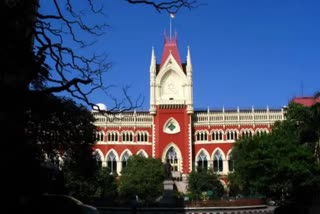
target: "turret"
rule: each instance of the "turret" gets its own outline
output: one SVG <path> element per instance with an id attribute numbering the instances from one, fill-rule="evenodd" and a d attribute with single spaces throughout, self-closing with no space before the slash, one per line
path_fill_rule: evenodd
<path id="1" fill-rule="evenodd" d="M 190 52 L 190 48 L 188 45 L 187 49 L 187 53 L 186 64 L 186 71 L 188 76 L 192 76 L 192 68 L 191 57 Z"/>
<path id="2" fill-rule="evenodd" d="M 187 86 L 187 98 L 186 102 L 187 106 L 187 112 L 188 114 L 192 114 L 193 112 L 193 92 L 192 75 L 192 66 L 191 59 L 190 48 L 188 45 L 187 50 L 186 67 L 187 79 L 187 83 L 186 88 Z"/>
<path id="3" fill-rule="evenodd" d="M 156 113 L 155 102 L 155 89 L 156 85 L 155 81 L 156 75 L 156 67 L 157 67 L 156 63 L 156 59 L 154 51 L 154 48 L 152 47 L 151 59 L 150 68 L 150 111 L 149 109 L 151 115 Z"/>

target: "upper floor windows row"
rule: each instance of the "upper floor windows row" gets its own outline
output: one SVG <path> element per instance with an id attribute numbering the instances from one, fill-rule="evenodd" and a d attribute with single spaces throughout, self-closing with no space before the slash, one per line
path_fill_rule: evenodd
<path id="1" fill-rule="evenodd" d="M 264 135 L 262 134 L 268 133 L 268 130 L 266 129 L 257 129 L 254 133 L 253 129 L 243 129 L 239 131 L 235 129 L 230 129 L 225 131 L 221 130 L 216 130 L 212 131 L 209 135 L 209 131 L 205 130 L 202 130 L 196 131 L 195 136 L 195 140 L 198 141 L 215 141 L 232 140 L 236 140 L 240 138 L 241 137 L 251 137 L 255 134 L 259 136 Z"/>
<path id="2" fill-rule="evenodd" d="M 132 131 L 124 131 L 120 133 L 116 131 L 109 131 L 105 134 L 104 132 L 100 131 L 101 132 L 96 132 L 96 140 L 99 141 L 116 142 L 120 141 L 125 142 L 148 142 L 149 135 L 147 131 L 139 131 L 134 134 Z"/>

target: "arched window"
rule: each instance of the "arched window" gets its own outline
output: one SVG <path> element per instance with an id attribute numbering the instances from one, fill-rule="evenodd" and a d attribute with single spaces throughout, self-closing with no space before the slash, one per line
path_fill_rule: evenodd
<path id="1" fill-rule="evenodd" d="M 167 153 L 166 158 L 167 158 L 167 162 L 170 163 L 171 167 L 172 167 L 172 171 L 178 171 L 178 159 L 176 151 L 174 148 L 175 147 L 170 147 L 170 148 Z"/>
<path id="2" fill-rule="evenodd" d="M 212 140 L 215 141 L 223 140 L 222 135 L 223 137 L 223 135 L 222 131 L 218 130 L 220 131 L 216 131 L 212 132 Z"/>
<path id="3" fill-rule="evenodd" d="M 103 141 L 104 140 L 104 136 L 103 132 L 97 132 L 96 135 L 96 140 L 99 141 Z"/>
<path id="4" fill-rule="evenodd" d="M 101 166 L 100 167 L 102 166 L 102 162 L 101 157 L 97 151 L 96 150 L 93 154 L 93 156 L 96 161 L 97 166 Z"/>
<path id="5" fill-rule="evenodd" d="M 111 151 L 108 156 L 107 159 L 107 166 L 110 170 L 112 174 L 117 172 L 117 162 L 115 154 Z"/>
<path id="6" fill-rule="evenodd" d="M 222 156 L 219 150 L 217 150 L 214 155 L 213 167 L 215 172 L 222 172 L 223 170 L 223 163 Z"/>
<path id="7" fill-rule="evenodd" d="M 242 131 L 242 137 L 252 137 L 252 131 L 250 130 L 246 130 Z"/>
<path id="8" fill-rule="evenodd" d="M 237 140 L 238 139 L 238 135 L 237 131 L 233 130 L 228 130 L 226 133 L 227 140 Z"/>
<path id="9" fill-rule="evenodd" d="M 146 133 L 144 133 L 144 142 L 148 142 L 148 134 Z"/>
<path id="10" fill-rule="evenodd" d="M 205 131 L 198 131 L 196 135 L 196 141 L 207 141 L 208 139 L 208 133 Z"/>
<path id="11" fill-rule="evenodd" d="M 127 166 L 127 162 L 129 158 L 130 155 L 129 155 L 127 151 L 126 151 L 122 157 L 121 164 L 122 162 L 122 170 Z"/>
<path id="12" fill-rule="evenodd" d="M 107 140 L 111 142 L 114 142 L 118 141 L 118 133 L 116 132 L 108 132 L 107 136 Z"/>
<path id="13" fill-rule="evenodd" d="M 146 156 L 144 152 L 142 151 L 140 151 L 137 155 L 141 156 L 142 157 L 146 158 Z"/>
<path id="14" fill-rule="evenodd" d="M 197 164 L 198 170 L 207 170 L 208 166 L 208 162 L 206 154 L 205 155 L 204 151 L 201 151 L 200 155 L 199 153 Z"/>
<path id="15" fill-rule="evenodd" d="M 200 141 L 200 135 L 199 131 L 196 135 L 196 140 L 199 141 Z"/>
<path id="16" fill-rule="evenodd" d="M 137 134 L 137 142 L 148 142 L 148 136 L 147 132 L 143 131 L 139 131 Z"/>

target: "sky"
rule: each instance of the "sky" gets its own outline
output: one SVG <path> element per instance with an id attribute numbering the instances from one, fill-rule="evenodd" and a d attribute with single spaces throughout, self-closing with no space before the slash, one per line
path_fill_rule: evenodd
<path id="1" fill-rule="evenodd" d="M 185 62 L 188 45 L 190 47 L 193 70 L 193 97 L 195 109 L 250 108 L 280 108 L 288 103 L 294 96 L 311 96 L 320 89 L 320 0 L 198 0 L 199 6 L 190 10 L 184 8 L 179 10 L 172 22 L 172 31 L 177 32 L 181 61 Z M 113 66 L 104 77 L 105 85 L 130 86 L 129 93 L 132 99 L 143 96 L 145 100 L 140 110 L 149 110 L 149 69 L 151 57 L 151 50 L 154 46 L 158 64 L 161 60 L 164 41 L 163 35 L 165 31 L 169 34 L 170 28 L 170 15 L 165 12 L 160 13 L 151 7 L 143 5 L 132 5 L 123 0 L 105 0 L 104 5 L 105 21 L 109 26 L 104 36 L 99 38 L 94 51 L 105 52 Z M 96 92 L 89 97 L 95 103 L 104 103 L 108 108 L 112 108 L 113 103 L 101 92 Z M 117 97 L 121 97 L 120 90 L 115 88 L 109 91 Z"/>

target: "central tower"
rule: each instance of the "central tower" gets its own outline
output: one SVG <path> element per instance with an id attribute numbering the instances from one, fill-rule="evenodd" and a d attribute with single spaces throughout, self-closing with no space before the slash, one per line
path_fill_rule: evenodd
<path id="1" fill-rule="evenodd" d="M 170 163 L 176 176 L 182 176 L 189 173 L 192 169 L 192 137 L 191 133 L 192 129 L 191 122 L 193 110 L 192 66 L 189 46 L 187 52 L 186 62 L 182 64 L 177 44 L 177 34 L 172 38 L 168 38 L 165 34 L 164 39 L 164 47 L 160 64 L 157 64 L 154 50 L 152 47 L 150 71 L 150 114 L 154 115 L 154 119 L 153 128 L 154 132 L 153 139 L 153 157 L 162 159 L 162 161 Z"/>

